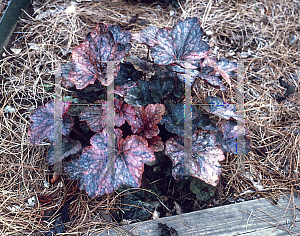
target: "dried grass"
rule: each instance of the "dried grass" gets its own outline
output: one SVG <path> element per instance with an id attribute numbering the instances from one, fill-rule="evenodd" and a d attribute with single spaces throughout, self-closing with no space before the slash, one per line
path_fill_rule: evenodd
<path id="1" fill-rule="evenodd" d="M 251 142 L 252 150 L 245 158 L 245 174 L 238 174 L 236 170 L 236 155 L 228 155 L 222 165 L 223 171 L 222 180 L 223 192 L 220 201 L 247 196 L 251 198 L 262 196 L 275 198 L 282 193 L 299 191 L 298 173 L 300 165 L 299 98 L 298 92 L 300 72 L 299 41 L 291 46 L 288 41 L 293 34 L 300 37 L 299 18 L 300 4 L 296 1 L 225 1 L 221 0 L 205 1 L 188 0 L 176 10 L 174 15 L 170 16 L 171 8 L 163 9 L 153 6 L 133 5 L 118 1 L 100 1 L 96 3 L 85 2 L 77 5 L 76 14 L 68 15 L 63 12 L 51 15 L 41 20 L 28 16 L 22 18 L 19 25 L 17 36 L 11 47 L 23 49 L 19 55 L 6 51 L 6 55 L 0 62 L 1 80 L 0 113 L 0 235 L 22 235 L 49 230 L 50 225 L 41 222 L 42 215 L 50 210 L 58 210 L 66 199 L 68 191 L 77 184 L 66 180 L 61 188 L 56 184 L 45 189 L 43 181 L 49 178 L 45 159 L 46 143 L 33 147 L 29 145 L 27 134 L 30 113 L 38 106 L 53 98 L 53 93 L 44 90 L 44 84 L 53 84 L 56 61 L 67 62 L 70 50 L 81 42 L 98 21 L 130 27 L 128 21 L 136 14 L 150 25 L 161 27 L 170 26 L 180 18 L 196 16 L 202 20 L 205 31 L 212 31 L 213 35 L 208 39 L 213 52 L 218 56 L 224 56 L 236 60 L 243 60 L 246 69 L 245 73 L 244 88 L 245 92 L 244 103 L 245 120 Z M 111 227 L 100 216 L 100 212 L 104 212 L 113 207 L 117 200 L 113 194 L 97 199 L 91 199 L 83 192 L 78 192 L 70 205 L 72 213 L 77 220 L 68 224 L 67 231 L 68 235 L 76 235 L 83 232 L 88 234 L 104 227 Z M 236 80 L 233 78 L 233 86 L 224 94 L 199 81 L 194 88 L 195 95 L 194 102 L 203 103 L 203 95 L 219 95 L 232 104 L 236 101 Z M 277 81 L 281 75 L 290 83 L 296 86 L 296 91 L 281 103 L 275 101 L 271 94 L 284 92 Z M 52 203 L 47 205 L 36 204 L 33 209 L 25 204 L 29 198 L 38 194 L 51 195 L 54 199 Z M 61 0 L 42 3 L 35 2 L 36 8 L 43 12 L 49 9 L 63 9 L 70 5 Z M 146 27 L 145 25 L 132 25 L 134 33 Z M 4 112 L 7 105 L 17 109 L 12 113 Z M 132 54 L 138 54 L 141 49 L 140 45 L 132 49 Z M 25 209 L 14 212 L 10 209 L 14 206 L 19 206 Z M 249 58 L 241 58 L 242 54 L 251 50 Z M 35 45 L 35 49 L 30 48 L 30 44 Z"/>

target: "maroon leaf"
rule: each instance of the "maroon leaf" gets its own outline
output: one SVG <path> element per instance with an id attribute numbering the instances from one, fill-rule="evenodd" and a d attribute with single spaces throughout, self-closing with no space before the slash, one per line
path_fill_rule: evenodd
<path id="1" fill-rule="evenodd" d="M 201 27 L 201 22 L 195 17 L 191 18 L 187 18 L 185 21 L 179 20 L 173 28 L 174 29 L 166 28 L 162 29 L 158 29 L 156 35 L 156 45 L 151 48 L 151 54 L 154 59 L 155 63 L 164 65 L 171 64 L 176 62 L 180 64 L 181 61 L 192 61 L 199 60 L 207 56 L 209 52 L 209 46 L 206 42 L 202 41 L 203 31 Z M 151 43 L 154 40 L 150 40 Z"/>
<path id="2" fill-rule="evenodd" d="M 115 99 L 115 126 L 119 127 L 123 125 L 125 123 L 125 119 L 127 121 L 130 126 L 134 121 L 135 119 L 135 111 L 133 106 L 128 104 L 123 103 L 121 100 Z"/>
<path id="3" fill-rule="evenodd" d="M 82 89 L 86 87 L 90 84 L 94 84 L 96 80 L 98 75 L 97 68 L 95 68 L 91 61 L 90 51 L 89 42 L 85 41 L 73 49 L 72 54 L 72 62 L 73 66 L 70 71 L 69 74 L 69 78 L 71 82 L 71 83 L 75 84 L 77 89 Z"/>
<path id="4" fill-rule="evenodd" d="M 126 49 L 124 45 L 115 42 L 113 35 L 105 24 L 99 22 L 94 28 L 92 32 L 87 35 L 86 40 L 90 42 L 91 56 L 91 61 L 94 66 L 98 71 L 98 79 L 103 85 L 107 86 L 113 81 L 106 81 L 106 73 L 107 65 L 106 61 L 115 61 L 115 72 L 114 74 L 116 78 L 119 68 L 119 63 L 126 53 Z"/>
<path id="5" fill-rule="evenodd" d="M 133 83 L 128 83 L 121 86 L 119 86 L 115 87 L 115 93 L 121 97 L 125 97 L 130 90 L 134 87 L 135 87 L 137 83 L 135 82 L 131 82 Z"/>
<path id="6" fill-rule="evenodd" d="M 164 145 L 162 141 L 161 142 L 161 137 L 157 136 L 152 137 L 151 139 L 147 139 L 148 145 L 149 148 L 155 152 L 163 151 L 164 149 Z"/>
<path id="7" fill-rule="evenodd" d="M 106 107 L 105 103 L 103 103 L 96 106 L 90 106 L 84 109 L 80 116 L 81 120 L 85 120 L 89 126 L 94 132 L 98 132 L 103 130 L 103 128 L 107 127 L 107 122 Z M 115 99 L 115 108 L 114 125 L 118 127 L 122 126 L 125 122 L 125 119 L 131 125 L 135 119 L 135 111 L 133 106 L 126 104 L 121 101 L 117 99 Z"/>
<path id="8" fill-rule="evenodd" d="M 102 130 L 105 126 L 106 120 L 105 116 L 106 118 L 105 112 L 103 108 L 103 104 L 98 102 L 97 103 L 95 106 L 89 106 L 87 107 L 81 112 L 80 117 L 81 120 L 85 120 L 92 131 L 97 132 L 102 131 Z"/>
<path id="9" fill-rule="evenodd" d="M 97 78 L 103 85 L 108 86 L 112 81 L 106 81 L 107 65 L 107 61 L 115 61 L 115 66 L 114 77 L 116 77 L 119 70 L 119 63 L 121 59 L 125 56 L 126 50 L 125 46 L 118 43 L 116 45 L 113 35 L 109 30 L 107 26 L 102 23 L 98 23 L 94 28 L 93 31 L 88 34 L 85 41 L 74 49 L 72 53 L 72 59 L 73 67 L 70 71 L 69 76 L 71 82 L 75 84 L 77 89 L 82 89 L 95 82 Z"/>
<path id="10" fill-rule="evenodd" d="M 49 195 L 37 195 L 39 202 L 46 203 L 52 202 L 53 201 L 53 197 Z"/>
<path id="11" fill-rule="evenodd" d="M 132 124 L 131 129 L 133 133 L 139 133 L 140 136 L 150 139 L 151 138 L 158 135 L 159 131 L 157 125 L 160 121 L 165 110 L 165 108 L 163 104 L 150 104 L 145 107 L 145 110 L 143 106 L 136 106 L 135 109 L 136 114 L 136 118 Z"/>
<path id="12" fill-rule="evenodd" d="M 54 134 L 55 122 L 54 118 L 55 106 L 54 100 L 52 100 L 44 105 L 44 106 L 39 107 L 31 114 L 30 118 L 33 123 L 30 125 L 28 133 L 29 139 L 30 144 L 35 145 L 48 138 L 50 142 L 54 142 Z M 62 125 L 62 134 L 65 135 L 69 134 L 71 127 L 73 123 L 70 116 L 66 113 L 70 105 L 69 103 L 62 102 L 62 118 L 63 116 Z"/>
<path id="13" fill-rule="evenodd" d="M 165 154 L 171 158 L 173 162 L 173 166 L 172 175 L 177 179 L 186 175 L 190 175 L 198 178 L 202 180 L 211 185 L 216 186 L 218 182 L 221 172 L 221 168 L 219 162 L 225 159 L 223 152 L 218 146 L 216 142 L 215 134 L 208 131 L 202 131 L 195 133 L 192 137 L 192 148 L 189 155 L 186 159 L 185 156 L 184 139 L 180 137 L 174 138 L 170 138 L 166 143 L 166 147 Z"/>
<path id="14" fill-rule="evenodd" d="M 72 161 L 65 166 L 65 170 L 69 173 L 72 179 L 80 179 L 80 190 L 85 189 L 88 194 L 92 197 L 103 195 L 103 194 L 112 192 L 123 184 L 133 187 L 140 187 L 142 175 L 144 168 L 144 163 L 152 162 L 155 158 L 153 151 L 148 148 L 147 141 L 141 137 L 135 135 L 127 136 L 125 140 L 121 138 L 122 132 L 118 128 L 116 131 L 117 146 L 113 160 L 108 160 L 107 155 L 107 135 L 106 130 L 93 136 L 90 141 L 92 146 L 90 146 L 84 149 L 82 154 L 78 160 Z"/>

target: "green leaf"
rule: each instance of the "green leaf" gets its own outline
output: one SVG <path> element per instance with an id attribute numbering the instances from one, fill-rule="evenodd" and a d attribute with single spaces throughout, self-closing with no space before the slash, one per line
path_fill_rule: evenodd
<path id="1" fill-rule="evenodd" d="M 216 188 L 208 184 L 207 184 L 201 180 L 197 178 L 193 178 L 193 179 L 190 184 L 190 189 L 195 195 L 196 193 L 196 198 L 203 201 L 207 201 L 208 200 L 215 194 Z"/>

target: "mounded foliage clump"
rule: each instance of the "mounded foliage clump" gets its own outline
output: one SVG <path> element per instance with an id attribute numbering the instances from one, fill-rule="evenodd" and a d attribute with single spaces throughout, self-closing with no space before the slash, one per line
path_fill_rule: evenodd
<path id="1" fill-rule="evenodd" d="M 68 157 L 63 169 L 73 178 L 79 180 L 80 189 L 85 190 L 92 198 L 110 193 L 124 185 L 135 187 L 140 187 L 145 164 L 155 161 L 157 154 L 162 152 L 173 162 L 172 174 L 176 180 L 187 176 L 192 176 L 212 186 L 217 186 L 221 172 L 220 161 L 225 159 L 224 152 L 239 154 L 249 152 L 250 142 L 246 135 L 244 127 L 240 124 L 243 120 L 236 112 L 234 105 L 225 103 L 220 97 L 206 97 L 207 102 L 204 108 L 192 106 L 192 132 L 191 149 L 187 155 L 184 145 L 185 104 L 180 102 L 184 96 L 185 76 L 190 76 L 192 84 L 196 79 L 201 79 L 215 88 L 226 91 L 224 82 L 230 85 L 230 77 L 235 75 L 237 64 L 226 59 L 209 58 L 209 45 L 201 39 L 204 33 L 199 20 L 196 17 L 178 21 L 172 28 L 157 28 L 152 26 L 132 36 L 130 32 L 113 25 L 97 24 L 82 43 L 73 49 L 72 57 L 62 74 L 64 86 L 68 87 L 81 102 L 94 103 L 90 106 L 75 108 L 71 98 L 68 102 L 62 102 L 63 156 L 55 161 L 53 145 L 49 149 L 47 159 L 49 166 Z M 34 146 L 47 139 L 54 144 L 54 101 L 50 101 L 45 106 L 39 107 L 30 115 L 32 123 L 29 128 L 29 141 Z M 114 134 L 108 134 L 108 106 L 105 100 L 107 88 L 113 81 L 115 86 L 114 94 Z M 148 59 L 142 59 L 128 55 L 131 47 L 130 40 L 147 45 L 150 55 Z M 77 125 L 89 138 L 89 144 L 84 145 L 81 139 L 72 140 L 70 133 Z M 203 183 L 194 181 L 190 188 L 201 200 L 212 194 L 211 188 L 205 196 L 197 190 Z M 171 137 L 165 141 L 158 125 L 163 125 Z M 209 113 L 219 117 L 220 121 L 216 124 L 209 119 Z M 114 136 L 114 150 L 109 149 L 108 138 Z M 107 70 L 109 61 L 114 63 L 113 72 Z M 238 145 L 241 139 L 245 145 Z M 144 76 L 151 71 L 150 76 Z"/>

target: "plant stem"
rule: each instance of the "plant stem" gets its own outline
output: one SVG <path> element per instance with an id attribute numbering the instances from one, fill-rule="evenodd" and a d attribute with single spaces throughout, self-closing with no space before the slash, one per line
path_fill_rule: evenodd
<path id="1" fill-rule="evenodd" d="M 175 89 L 177 92 L 177 80 L 178 78 L 177 73 L 175 73 Z"/>

